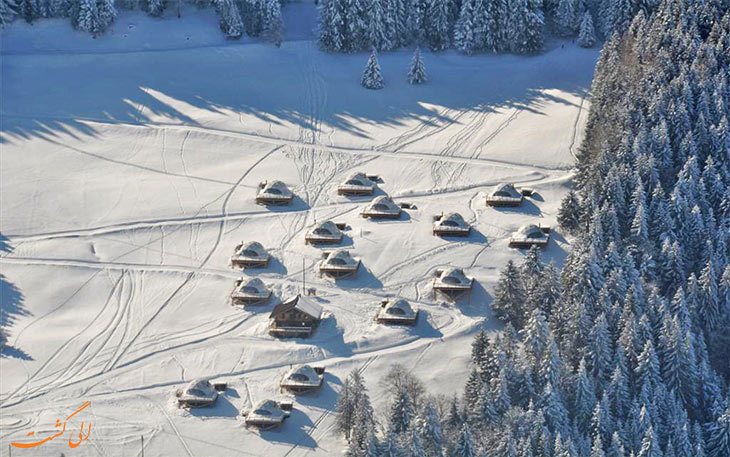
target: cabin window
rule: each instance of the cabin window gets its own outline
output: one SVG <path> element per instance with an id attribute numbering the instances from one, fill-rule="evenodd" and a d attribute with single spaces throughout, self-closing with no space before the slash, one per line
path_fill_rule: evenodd
<path id="1" fill-rule="evenodd" d="M 494 196 L 506 197 L 510 197 L 511 196 L 507 191 L 501 190 L 494 193 Z"/>
<path id="2" fill-rule="evenodd" d="M 397 315 L 405 315 L 405 313 L 403 309 L 399 308 L 390 308 L 386 311 L 388 314 Z"/>
<path id="3" fill-rule="evenodd" d="M 246 286 L 242 288 L 242 292 L 245 293 L 250 294 L 254 294 L 258 293 L 258 290 L 254 287 L 250 286 Z"/>
<path id="4" fill-rule="evenodd" d="M 282 192 L 278 189 L 274 188 L 271 188 L 267 190 L 268 193 L 276 195 L 280 195 L 281 193 Z"/>
<path id="5" fill-rule="evenodd" d="M 247 249 L 243 251 L 242 255 L 249 257 L 258 257 L 258 253 L 256 251 L 249 249 Z"/>
<path id="6" fill-rule="evenodd" d="M 321 235 L 331 235 L 331 233 L 329 230 L 322 228 L 317 228 L 314 230 L 314 234 Z"/>
<path id="7" fill-rule="evenodd" d="M 360 186 L 364 185 L 363 184 L 361 181 L 352 179 L 354 180 L 348 180 L 346 184 Z"/>
<path id="8" fill-rule="evenodd" d="M 204 392 L 201 389 L 195 388 L 188 390 L 188 395 L 199 397 L 203 397 L 205 396 Z"/>
<path id="9" fill-rule="evenodd" d="M 257 415 L 266 416 L 271 416 L 272 414 L 269 410 L 265 409 L 258 409 L 253 412 Z"/>
<path id="10" fill-rule="evenodd" d="M 373 204 L 373 209 L 380 211 L 386 211 L 389 209 L 386 205 L 382 204 L 375 204 L 374 206 Z"/>
<path id="11" fill-rule="evenodd" d="M 328 262 L 332 265 L 341 266 L 346 264 L 346 263 L 343 259 L 339 258 L 333 258 Z"/>
<path id="12" fill-rule="evenodd" d="M 442 222 L 441 225 L 448 227 L 457 227 L 458 225 L 455 221 L 451 220 L 446 220 Z"/>
<path id="13" fill-rule="evenodd" d="M 457 284 L 460 282 L 458 278 L 452 276 L 448 276 L 444 278 L 443 277 L 442 282 L 449 284 Z"/>
<path id="14" fill-rule="evenodd" d="M 307 376 L 301 373 L 295 373 L 290 376 L 291 381 L 292 380 L 298 382 L 306 382 L 309 380 Z"/>
<path id="15" fill-rule="evenodd" d="M 531 239 L 537 238 L 541 238 L 542 236 L 542 232 L 538 231 L 531 231 L 527 236 L 527 238 L 533 238 Z"/>

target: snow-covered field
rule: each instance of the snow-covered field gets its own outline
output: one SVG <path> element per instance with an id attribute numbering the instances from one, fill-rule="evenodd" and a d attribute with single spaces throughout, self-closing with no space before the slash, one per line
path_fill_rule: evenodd
<path id="1" fill-rule="evenodd" d="M 88 443 L 69 450 L 66 435 L 32 450 L 13 449 L 13 455 L 139 455 L 142 436 L 146 455 L 214 455 L 289 456 L 338 454 L 344 444 L 332 431 L 332 410 L 341 381 L 356 366 L 363 372 L 377 409 L 385 400 L 376 380 L 394 363 L 401 363 L 427 382 L 434 393 L 452 393 L 464 384 L 472 334 L 482 326 L 497 330 L 490 311 L 491 291 L 504 263 L 523 254 L 507 247 L 508 234 L 527 222 L 554 224 L 559 201 L 566 191 L 588 104 L 586 97 L 598 52 L 559 42 L 541 56 L 465 56 L 452 52 L 423 54 L 431 82 L 411 87 L 405 81 L 411 49 L 380 55 L 387 87 L 369 92 L 357 84 L 367 56 L 319 53 L 303 18 L 313 18 L 312 5 L 305 2 L 288 13 L 289 39 L 280 49 L 264 43 L 226 41 L 217 30 L 212 11 L 155 21 L 136 13 L 122 13 L 110 35 L 94 40 L 57 21 L 13 25 L 2 33 L 2 153 L 0 165 L 0 208 L 2 307 L 14 317 L 7 325 L 10 348 L 0 360 L 0 453 L 7 455 L 10 441 L 34 441 L 54 433 L 54 425 L 89 399 L 91 406 L 67 424 L 73 434 L 84 420 L 94 425 Z M 265 332 L 272 305 L 244 311 L 230 306 L 229 293 L 239 273 L 228 266 L 234 246 L 242 240 L 259 240 L 277 259 L 265 270 L 247 270 L 273 288 L 276 300 L 300 291 L 303 275 L 329 316 L 310 339 L 276 340 Z M 317 394 L 297 397 L 292 417 L 281 430 L 257 434 L 244 428 L 239 412 L 262 398 L 281 398 L 277 382 L 290 363 L 315 362 L 327 367 L 326 386 Z M 315 222 L 330 218 L 350 225 L 344 243 L 363 264 L 357 278 L 332 282 L 316 274 L 322 249 L 304 245 L 304 232 Z M 336 186 L 349 172 L 362 170 L 382 176 L 379 192 L 416 205 L 399 221 L 373 222 L 357 214 L 368 198 L 337 197 Z M 214 408 L 185 411 L 174 406 L 174 391 L 196 376 L 228 381 L 230 387 Z M 460 266 L 477 281 L 471 297 L 450 305 L 434 296 L 429 285 L 437 267 Z M 388 296 L 405 296 L 423 312 L 416 328 L 384 327 L 373 322 L 378 300 Z M 486 208 L 484 194 L 502 180 L 532 186 L 540 194 L 517 209 Z M 431 236 L 432 216 L 451 209 L 460 212 L 477 230 L 466 240 L 445 240 Z M 298 195 L 292 207 L 268 209 L 253 203 L 257 184 L 268 179 L 283 179 Z M 543 258 L 561 264 L 569 245 L 556 231 Z"/>

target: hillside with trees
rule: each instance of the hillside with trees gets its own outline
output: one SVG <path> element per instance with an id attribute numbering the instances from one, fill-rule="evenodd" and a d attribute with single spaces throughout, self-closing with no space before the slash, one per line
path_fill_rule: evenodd
<path id="1" fill-rule="evenodd" d="M 561 270 L 542 262 L 538 251 L 530 250 L 521 264 L 506 263 L 494 294 L 493 311 L 506 325 L 493 339 L 482 331 L 474 339 L 471 356 L 472 370 L 462 395 L 450 401 L 425 394 L 426 387 L 395 369 L 389 409 L 375 419 L 366 396 L 340 398 L 339 413 L 354 411 L 341 427 L 349 441 L 348 456 L 551 457 L 730 457 L 730 168 L 730 14 L 726 0 L 668 0 L 649 16 L 642 9 L 632 21 L 623 21 L 603 48 L 593 83 L 593 101 L 577 165 L 576 191 L 567 194 L 558 217 L 563 229 L 574 236 L 573 249 Z M 364 393 L 361 379 L 355 375 L 348 382 Z"/>

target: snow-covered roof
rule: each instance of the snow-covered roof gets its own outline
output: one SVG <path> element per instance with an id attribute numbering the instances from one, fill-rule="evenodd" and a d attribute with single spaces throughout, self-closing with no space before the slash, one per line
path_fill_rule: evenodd
<path id="1" fill-rule="evenodd" d="M 291 192 L 283 181 L 274 180 L 266 182 L 259 192 L 261 194 L 269 194 L 279 196 L 287 196 L 291 195 Z"/>
<path id="2" fill-rule="evenodd" d="M 361 172 L 354 172 L 349 175 L 340 186 L 354 186 L 371 187 L 375 185 L 375 183 L 367 177 L 367 175 Z"/>
<path id="3" fill-rule="evenodd" d="M 538 239 L 547 238 L 547 234 L 546 234 L 536 225 L 532 224 L 528 224 L 521 227 L 513 234 L 513 238 Z"/>
<path id="4" fill-rule="evenodd" d="M 468 284 L 472 281 L 466 277 L 462 269 L 454 268 L 447 268 L 441 272 L 438 279 L 441 283 L 450 284 Z"/>
<path id="5" fill-rule="evenodd" d="M 310 230 L 309 234 L 322 235 L 340 235 L 341 231 L 334 222 L 328 220 L 328 221 L 321 222 L 317 224 Z"/>
<path id="6" fill-rule="evenodd" d="M 415 314 L 415 312 L 408 301 L 404 299 L 400 298 L 395 300 L 389 300 L 383 308 L 382 313 L 396 317 L 413 317 Z"/>
<path id="7" fill-rule="evenodd" d="M 241 247 L 237 250 L 236 255 L 240 257 L 257 258 L 266 258 L 268 254 L 263 246 L 259 242 L 253 241 L 241 243 Z"/>
<path id="8" fill-rule="evenodd" d="M 296 309 L 316 319 L 320 319 L 323 312 L 323 308 L 318 303 L 314 302 L 311 298 L 297 294 L 297 295 L 286 300 L 274 308 L 270 316 L 272 319 L 278 314 L 282 312 L 287 311 L 290 309 Z"/>
<path id="9" fill-rule="evenodd" d="M 258 278 L 245 278 L 241 280 L 241 281 L 233 295 L 244 295 L 248 296 L 253 295 L 268 295 L 268 290 L 262 280 Z"/>
<path id="10" fill-rule="evenodd" d="M 302 364 L 294 367 L 284 376 L 283 383 L 290 385 L 294 384 L 305 385 L 319 385 L 320 381 L 320 377 L 310 365 Z"/>
<path id="11" fill-rule="evenodd" d="M 279 403 L 273 400 L 261 400 L 255 405 L 247 416 L 246 421 L 264 421 L 279 422 L 283 420 L 286 415 L 284 411 L 281 408 Z"/>
<path id="12" fill-rule="evenodd" d="M 448 213 L 442 216 L 439 220 L 434 223 L 438 226 L 449 227 L 459 227 L 464 228 L 468 227 L 468 225 L 461 215 L 455 212 L 451 212 L 453 213 Z"/>
<path id="13" fill-rule="evenodd" d="M 522 194 L 515 188 L 513 184 L 509 183 L 500 183 L 494 188 L 490 194 L 490 197 L 500 197 L 517 198 L 521 198 Z"/>
<path id="14" fill-rule="evenodd" d="M 334 267 L 343 266 L 353 266 L 357 265 L 358 261 L 350 256 L 349 251 L 345 249 L 339 249 L 329 253 L 327 257 L 323 263 L 328 266 L 336 266 Z"/>
<path id="15" fill-rule="evenodd" d="M 183 390 L 183 395 L 187 396 L 191 396 L 205 398 L 215 397 L 217 393 L 210 382 L 206 379 L 195 379 L 190 382 Z"/>
<path id="16" fill-rule="evenodd" d="M 401 210 L 399 206 L 394 203 L 390 197 L 381 195 L 372 200 L 365 208 L 365 211 L 370 212 L 398 212 Z"/>

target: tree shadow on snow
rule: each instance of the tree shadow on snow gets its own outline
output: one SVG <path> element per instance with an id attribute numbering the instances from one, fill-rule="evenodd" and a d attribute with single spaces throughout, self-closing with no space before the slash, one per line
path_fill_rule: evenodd
<path id="1" fill-rule="evenodd" d="M 306 42 L 285 42 L 281 48 L 271 48 L 262 53 L 254 46 L 220 46 L 217 52 L 203 52 L 193 48 L 182 53 L 154 52 L 136 52 L 122 59 L 114 52 L 83 55 L 84 61 L 100 71 L 80 73 L 78 65 L 58 65 L 58 56 L 45 56 L 30 60 L 23 56 L 4 55 L 16 77 L 2 88 L 6 109 L 0 142 L 16 142 L 35 137 L 52 139 L 64 133 L 78 138 L 98 135 L 98 128 L 84 120 L 115 124 L 144 124 L 159 121 L 200 127 L 200 119 L 239 113 L 272 125 L 292 124 L 296 128 L 321 134 L 337 130 L 370 140 L 368 133 L 362 126 L 376 124 L 397 127 L 417 121 L 424 126 L 462 125 L 457 115 L 464 111 L 505 114 L 515 110 L 541 114 L 544 104 L 557 103 L 578 107 L 561 94 L 583 97 L 589 89 L 598 52 L 575 49 L 569 57 L 554 50 L 536 56 L 486 55 L 465 56 L 454 51 L 423 54 L 429 73 L 429 83 L 416 87 L 407 84 L 401 73 L 409 64 L 413 51 L 406 49 L 380 54 L 380 62 L 386 82 L 384 90 L 368 91 L 358 83 L 368 53 L 345 54 L 320 52 Z M 316 67 L 319 89 L 312 91 L 310 77 L 302 77 L 302 58 Z M 414 132 L 404 145 L 401 140 L 383 147 L 402 150 L 422 136 Z M 321 105 L 314 97 L 319 93 L 334 93 Z M 144 72 L 129 71 L 130 58 L 137 68 L 145 68 Z M 190 71 L 191 63 L 205 71 Z M 312 115 L 312 105 L 319 106 L 316 117 Z M 71 61 L 76 56 L 71 52 L 65 59 Z"/>
<path id="2" fill-rule="evenodd" d="M 9 340 L 0 346 L 0 358 L 16 358 L 24 360 L 34 360 L 31 356 L 21 349 L 10 345 L 10 329 L 18 318 L 32 315 L 24 306 L 24 296 L 20 289 L 14 284 L 10 282 L 4 274 L 0 273 L 0 326 L 3 332 L 3 336 Z M 0 252 L 7 254 L 12 253 L 13 247 L 8 243 L 8 238 L 0 233 Z"/>

